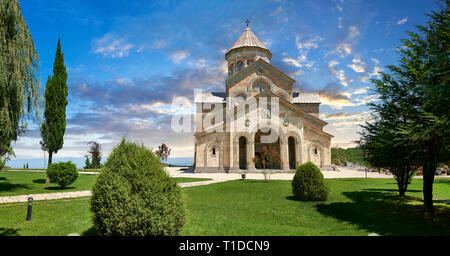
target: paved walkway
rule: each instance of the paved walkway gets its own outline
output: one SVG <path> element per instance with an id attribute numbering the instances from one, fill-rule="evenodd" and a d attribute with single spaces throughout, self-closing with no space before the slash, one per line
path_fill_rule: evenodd
<path id="1" fill-rule="evenodd" d="M 27 202 L 30 195 L 33 196 L 33 200 L 49 200 L 69 198 L 73 198 L 91 196 L 91 190 L 83 190 L 85 191 L 62 192 L 53 193 L 37 194 L 24 195 L 10 196 L 6 196 L 0 197 L 0 204 L 10 203 Z M 227 180 L 223 180 L 217 179 L 215 180 L 201 181 L 195 182 L 179 183 L 179 187 L 188 187 L 206 185 L 214 183 L 223 182 Z"/>

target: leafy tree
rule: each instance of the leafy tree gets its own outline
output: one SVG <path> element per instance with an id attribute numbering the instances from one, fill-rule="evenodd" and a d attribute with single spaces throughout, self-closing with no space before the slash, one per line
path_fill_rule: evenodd
<path id="1" fill-rule="evenodd" d="M 47 174 L 52 183 L 56 183 L 57 184 L 63 189 L 74 182 L 78 177 L 79 176 L 77 168 L 75 164 L 70 161 L 66 162 L 64 162 L 54 163 L 49 165 L 47 170 Z"/>
<path id="2" fill-rule="evenodd" d="M 64 58 L 61 49 L 60 39 L 58 39 L 56 54 L 53 69 L 53 76 L 48 78 L 45 90 L 45 109 L 44 113 L 45 121 L 41 126 L 41 148 L 49 153 L 48 163 L 52 164 L 52 155 L 62 148 L 64 141 L 63 139 L 66 127 L 66 107 L 68 103 L 67 98 L 68 92 L 66 68 L 64 64 Z"/>
<path id="3" fill-rule="evenodd" d="M 102 149 L 100 144 L 95 141 L 91 141 L 87 144 L 90 145 L 90 150 L 88 151 L 89 155 L 88 154 L 84 157 L 86 157 L 85 164 L 85 169 L 96 169 L 101 167 L 101 159 Z M 90 155 L 92 160 L 90 162 L 89 156 Z"/>
<path id="4" fill-rule="evenodd" d="M 25 118 L 30 116 L 34 111 L 39 122 L 39 96 L 40 89 L 39 80 L 39 61 L 38 54 L 26 23 L 23 17 L 17 0 L 2 0 L 0 3 L 0 125 L 0 168 L 14 153 L 11 147 L 11 143 L 24 133 L 26 125 Z"/>
<path id="5" fill-rule="evenodd" d="M 323 175 L 320 170 L 316 165 L 311 162 L 306 162 L 305 164 L 299 165 L 291 183 L 293 193 L 298 200 L 305 201 L 326 201 L 328 197 L 330 190 L 324 183 Z"/>
<path id="6" fill-rule="evenodd" d="M 113 150 L 107 160 L 92 189 L 92 195 L 90 202 L 94 225 L 100 235 L 145 236 L 161 236 L 166 235 L 171 236 L 178 235 L 184 225 L 186 214 L 182 199 L 181 191 L 175 180 L 165 173 L 158 157 L 143 145 L 129 142 L 124 139 Z"/>
<path id="7" fill-rule="evenodd" d="M 387 120 L 396 120 L 400 126 L 396 127 L 388 121 L 377 128 L 383 129 L 383 138 L 396 138 L 390 145 L 394 147 L 390 150 L 389 154 L 399 154 L 398 149 L 410 149 L 405 157 L 411 161 L 410 165 L 417 163 L 423 166 L 423 190 L 425 211 L 433 213 L 432 189 L 436 167 L 438 163 L 448 161 L 450 153 L 450 122 L 449 118 L 450 114 L 450 75 L 450 39 L 449 8 L 450 0 L 441 1 L 440 10 L 427 15 L 431 18 L 425 25 L 417 26 L 419 33 L 408 32 L 409 38 L 402 40 L 402 45 L 398 50 L 400 57 L 398 66 L 388 66 L 391 74 L 382 73 L 382 79 L 373 80 L 376 92 L 380 95 L 380 103 L 376 105 L 376 113 L 383 122 L 387 115 Z"/>
<path id="8" fill-rule="evenodd" d="M 390 101 L 389 102 L 383 101 L 383 103 L 378 105 L 372 104 L 372 109 L 381 116 L 372 123 L 367 123 L 363 126 L 364 130 L 361 133 L 361 140 L 359 141 L 365 160 L 372 166 L 389 169 L 393 175 L 397 183 L 400 196 L 404 196 L 408 186 L 411 181 L 418 166 L 417 161 L 411 153 L 414 149 L 414 145 L 407 136 L 403 135 L 397 133 L 398 129 L 405 127 L 405 120 L 401 113 L 394 111 L 396 102 Z M 396 90 L 396 87 L 389 86 L 382 93 L 391 90 Z M 378 84 L 379 88 L 386 85 Z M 384 94 L 381 94 L 381 98 L 384 99 Z"/>
<path id="9" fill-rule="evenodd" d="M 361 148 L 357 147 L 353 148 L 349 148 L 345 149 L 341 148 L 332 148 L 331 151 L 331 162 L 334 164 L 339 165 L 343 164 L 347 162 L 365 164 Z"/>

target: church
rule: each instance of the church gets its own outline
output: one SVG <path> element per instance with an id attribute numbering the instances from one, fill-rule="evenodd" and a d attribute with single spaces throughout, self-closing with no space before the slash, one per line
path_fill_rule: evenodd
<path id="1" fill-rule="evenodd" d="M 323 128 L 327 123 L 319 118 L 319 111 L 320 99 L 318 93 L 305 93 L 294 89 L 295 80 L 282 72 L 270 64 L 272 56 L 270 51 L 251 30 L 247 24 L 245 30 L 225 54 L 225 58 L 228 64 L 228 76 L 226 80 L 225 92 L 208 92 L 196 90 L 194 100 L 196 109 L 195 118 L 195 133 L 194 172 L 225 172 L 232 173 L 261 171 L 256 163 L 255 158 L 261 157 L 261 152 L 264 148 L 279 155 L 279 163 L 271 169 L 275 172 L 294 172 L 298 165 L 310 161 L 322 169 L 331 166 L 331 141 L 332 135 L 324 132 Z"/>

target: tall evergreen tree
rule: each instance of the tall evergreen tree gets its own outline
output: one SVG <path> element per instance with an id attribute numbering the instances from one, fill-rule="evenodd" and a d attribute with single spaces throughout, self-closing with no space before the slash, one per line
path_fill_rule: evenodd
<path id="1" fill-rule="evenodd" d="M 397 117 L 397 125 L 391 124 L 389 128 L 383 130 L 389 132 L 389 136 L 394 135 L 397 144 L 392 144 L 392 151 L 394 146 L 405 149 L 409 149 L 407 156 L 412 161 L 417 161 L 423 168 L 423 191 L 425 211 L 433 213 L 432 187 L 436 169 L 439 163 L 448 161 L 450 156 L 450 76 L 450 0 L 443 0 L 439 11 L 429 14 L 430 20 L 426 25 L 417 26 L 419 33 L 408 32 L 409 38 L 402 40 L 402 45 L 398 51 L 401 58 L 398 66 L 387 66 L 392 74 L 383 74 L 382 80 L 373 80 L 377 91 L 380 95 L 381 101 L 378 105 L 376 111 L 380 119 L 389 121 L 392 115 Z"/>
<path id="2" fill-rule="evenodd" d="M 5 159 L 14 154 L 10 144 L 17 139 L 24 132 L 26 124 L 24 119 L 34 111 L 39 122 L 39 98 L 40 94 L 39 61 L 38 54 L 26 23 L 23 17 L 17 0 L 1 0 L 0 3 L 0 170 Z"/>
<path id="3" fill-rule="evenodd" d="M 41 135 L 42 139 L 41 144 L 42 149 L 48 152 L 49 156 L 48 161 L 50 165 L 52 162 L 52 155 L 62 148 L 64 141 L 63 139 L 66 127 L 66 107 L 68 103 L 67 99 L 68 93 L 67 74 L 63 56 L 61 49 L 60 39 L 58 39 L 56 54 L 53 69 L 53 76 L 48 78 L 45 90 L 45 109 L 44 113 L 45 121 L 41 126 Z"/>

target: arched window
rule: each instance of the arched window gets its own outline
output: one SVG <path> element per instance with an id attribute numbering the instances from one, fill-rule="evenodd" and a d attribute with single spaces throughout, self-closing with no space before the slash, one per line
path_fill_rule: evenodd
<path id="1" fill-rule="evenodd" d="M 253 59 L 249 59 L 248 61 L 247 59 L 247 64 L 248 66 L 252 64 L 253 64 L 254 60 L 253 62 Z"/>
<path id="2" fill-rule="evenodd" d="M 237 70 L 238 72 L 242 70 L 243 64 L 243 62 L 242 61 L 238 61 L 237 64 Z"/>
<path id="3" fill-rule="evenodd" d="M 264 82 L 262 81 L 259 81 L 255 82 L 253 86 L 253 90 L 256 90 L 257 93 L 260 93 L 266 90 L 269 90 L 269 86 Z"/>
<path id="4" fill-rule="evenodd" d="M 314 154 L 317 155 L 318 153 L 318 148 L 316 146 L 314 149 Z"/>
<path id="5" fill-rule="evenodd" d="M 234 72 L 233 68 L 234 70 L 234 66 L 232 63 L 229 67 L 229 72 L 230 76 L 232 76 Z"/>
<path id="6" fill-rule="evenodd" d="M 216 148 L 214 147 L 212 147 L 212 156 L 216 156 Z"/>

